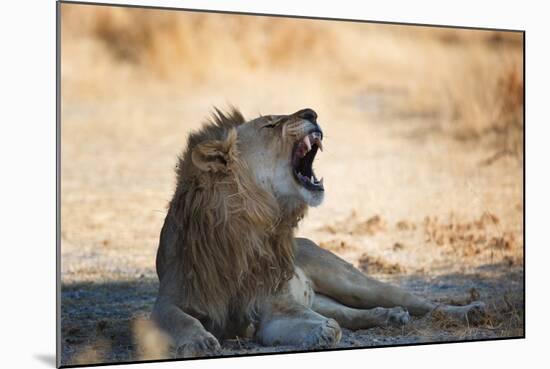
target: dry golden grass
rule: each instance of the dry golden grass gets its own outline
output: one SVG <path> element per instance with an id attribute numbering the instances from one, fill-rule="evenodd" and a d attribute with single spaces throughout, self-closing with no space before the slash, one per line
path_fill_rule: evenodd
<path id="1" fill-rule="evenodd" d="M 82 346 L 73 356 L 70 364 L 75 365 L 86 365 L 92 363 L 104 362 L 106 360 L 108 352 L 112 349 L 111 348 L 109 341 L 101 338 L 89 345 Z"/>
<path id="2" fill-rule="evenodd" d="M 213 106 L 235 105 L 249 118 L 260 113 L 289 113 L 308 106 L 317 110 L 325 135 L 326 150 L 319 156 L 316 171 L 325 178 L 327 200 L 301 223 L 298 235 L 309 237 L 357 266 L 367 265 L 369 272 L 425 296 L 443 301 L 462 296 L 466 302 L 473 287 L 491 307 L 484 321 L 466 326 L 426 317 L 404 329 L 378 329 L 344 335 L 343 346 L 370 346 L 389 336 L 387 344 L 515 336 L 523 334 L 523 292 L 521 283 L 523 259 L 523 83 L 522 34 L 514 33 L 210 14 L 62 4 L 61 85 L 62 100 L 61 129 L 61 217 L 64 363 L 128 360 L 166 355 L 165 345 L 149 344 L 163 339 L 138 318 L 149 313 L 157 289 L 154 261 L 158 237 L 174 184 L 173 166 L 190 130 L 198 128 Z M 245 341 L 224 343 L 224 355 L 269 350 Z"/>
<path id="3" fill-rule="evenodd" d="M 375 215 L 365 220 L 358 219 L 358 214 L 354 211 L 346 219 L 319 228 L 320 231 L 327 232 L 332 234 L 345 233 L 352 235 L 354 234 L 361 235 L 373 235 L 386 229 L 386 223 L 379 215 Z"/>
<path id="4" fill-rule="evenodd" d="M 492 153 L 482 161 L 488 164 L 505 156 L 511 156 L 521 159 L 523 136 L 522 34 L 510 33 L 348 23 L 210 14 L 67 5 L 62 8 L 62 30 L 65 66 L 63 73 L 66 89 L 81 96 L 123 94 L 127 90 L 116 85 L 153 84 L 159 80 L 178 84 L 178 92 L 186 94 L 210 84 L 238 84 L 247 89 L 254 89 L 256 80 L 271 83 L 273 78 L 291 81 L 285 85 L 290 89 L 301 82 L 315 90 L 329 91 L 334 96 L 347 95 L 350 89 L 358 91 L 358 101 L 367 94 L 363 109 L 383 113 L 382 119 L 408 118 L 425 120 L 429 126 L 460 140 L 474 141 L 492 147 Z"/>
<path id="5" fill-rule="evenodd" d="M 133 327 L 134 342 L 137 344 L 137 356 L 138 360 L 158 360 L 170 357 L 170 349 L 171 341 L 169 337 L 156 326 L 152 320 L 140 318 L 135 320 Z"/>

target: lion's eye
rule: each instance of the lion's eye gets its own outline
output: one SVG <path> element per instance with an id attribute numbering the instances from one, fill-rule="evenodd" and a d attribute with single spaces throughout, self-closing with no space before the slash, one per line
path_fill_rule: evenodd
<path id="1" fill-rule="evenodd" d="M 277 128 L 275 127 L 279 126 L 280 120 L 276 119 L 278 120 L 272 120 L 267 123 L 266 124 L 261 127 L 263 128 Z"/>

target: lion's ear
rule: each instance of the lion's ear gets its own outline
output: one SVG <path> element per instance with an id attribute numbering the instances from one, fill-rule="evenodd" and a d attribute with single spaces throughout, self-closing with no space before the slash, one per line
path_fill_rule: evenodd
<path id="1" fill-rule="evenodd" d="M 230 129 L 225 140 L 214 140 L 202 142 L 193 148 L 191 158 L 194 165 L 201 170 L 213 172 L 227 171 L 233 161 L 236 154 L 236 148 L 237 134 L 235 129 Z"/>

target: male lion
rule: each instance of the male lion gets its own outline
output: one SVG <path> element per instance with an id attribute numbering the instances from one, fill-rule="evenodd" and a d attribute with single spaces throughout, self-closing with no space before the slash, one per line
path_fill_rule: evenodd
<path id="1" fill-rule="evenodd" d="M 220 349 L 219 338 L 252 335 L 263 345 L 293 345 L 304 348 L 329 347 L 339 343 L 342 326 L 353 330 L 388 324 L 406 324 L 410 319 L 409 314 L 422 315 L 437 310 L 459 318 L 483 309 L 483 303 L 478 302 L 465 306 L 439 305 L 368 277 L 343 260 L 307 239 L 294 237 L 294 231 L 309 207 L 321 204 L 324 196 L 323 180 L 318 180 L 311 167 L 318 150 L 322 149 L 323 133 L 313 110 L 304 109 L 290 115 L 269 115 L 246 121 L 237 109 L 225 115 L 216 109 L 213 120 L 189 136 L 188 145 L 177 165 L 177 186 L 161 232 L 156 264 L 161 287 L 151 317 L 171 338 L 179 356 L 209 355 Z"/>

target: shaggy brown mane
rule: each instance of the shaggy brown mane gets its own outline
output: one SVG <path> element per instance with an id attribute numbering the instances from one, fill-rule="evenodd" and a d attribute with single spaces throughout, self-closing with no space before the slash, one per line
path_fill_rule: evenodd
<path id="1" fill-rule="evenodd" d="M 236 127 L 246 122 L 241 113 L 234 108 L 228 115 L 216 110 L 214 117 L 202 129 L 190 135 L 187 148 L 178 160 L 176 190 L 169 207 L 167 221 L 177 234 L 176 258 L 182 278 L 183 301 L 187 308 L 208 319 L 212 323 L 213 329 L 223 330 L 228 316 L 239 316 L 250 319 L 260 298 L 274 292 L 292 277 L 294 269 L 294 250 L 293 229 L 305 209 L 296 209 L 290 214 L 281 208 L 273 196 L 259 187 L 239 155 Z M 213 172 L 198 169 L 192 162 L 193 150 L 199 145 L 210 145 L 212 141 L 228 153 L 219 160 L 227 166 L 227 170 Z"/>

